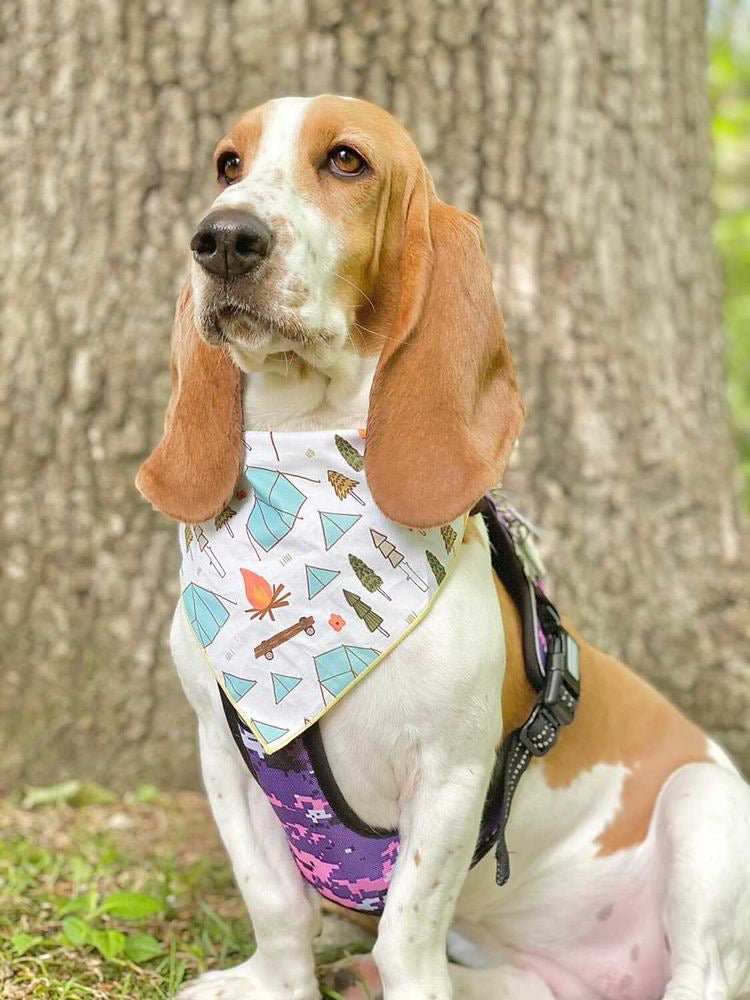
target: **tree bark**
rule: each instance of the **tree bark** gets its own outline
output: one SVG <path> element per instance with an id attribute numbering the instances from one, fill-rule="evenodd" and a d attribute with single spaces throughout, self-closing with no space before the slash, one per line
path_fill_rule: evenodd
<path id="1" fill-rule="evenodd" d="M 237 113 L 273 95 L 332 91 L 364 96 L 392 109 L 409 125 L 444 197 L 480 215 L 528 406 L 528 422 L 506 486 L 513 501 L 544 527 L 553 595 L 594 640 L 647 674 L 750 766 L 748 559 L 727 411 L 716 261 L 711 239 L 709 119 L 703 2 L 548 0 L 398 0 L 345 4 L 340 0 L 179 0 L 4 0 L 0 81 L 2 116 L 2 348 L 0 426 L 3 462 L 1 619 L 3 631 L 2 783 L 87 775 L 121 786 L 147 780 L 180 786 L 196 781 L 193 724 L 170 665 L 166 640 L 177 587 L 176 529 L 146 507 L 131 485 L 138 464 L 158 437 L 168 392 L 168 335 L 192 226 L 211 199 L 210 156 L 215 141 Z"/>

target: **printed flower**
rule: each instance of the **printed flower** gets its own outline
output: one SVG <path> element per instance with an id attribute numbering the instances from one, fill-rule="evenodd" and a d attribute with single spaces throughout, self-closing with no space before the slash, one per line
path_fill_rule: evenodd
<path id="1" fill-rule="evenodd" d="M 235 498 L 239 500 L 244 500 L 247 496 L 247 491 L 244 489 L 239 489 L 235 494 Z"/>
<path id="2" fill-rule="evenodd" d="M 332 629 L 339 633 L 346 623 L 344 619 L 339 615 L 334 613 L 329 617 L 328 623 Z"/>

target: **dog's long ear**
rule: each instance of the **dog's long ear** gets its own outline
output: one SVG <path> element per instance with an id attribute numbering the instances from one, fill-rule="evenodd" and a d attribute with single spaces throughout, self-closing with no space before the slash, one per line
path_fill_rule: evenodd
<path id="1" fill-rule="evenodd" d="M 443 524 L 468 511 L 483 493 L 500 481 L 523 422 L 524 410 L 501 316 L 494 294 L 478 219 L 438 201 L 425 182 L 412 193 L 405 216 L 401 246 L 399 306 L 390 339 L 384 342 L 370 396 L 365 462 L 368 484 L 378 505 L 388 517 L 406 525 L 425 528 Z"/>
<path id="2" fill-rule="evenodd" d="M 172 338 L 172 392 L 166 414 L 164 435 L 153 452 L 140 468 L 136 481 L 137 488 L 158 510 L 183 523 L 200 523 L 218 514 L 233 493 L 240 469 L 242 450 L 241 374 L 223 349 L 209 346 L 199 335 L 194 325 L 192 295 L 189 282 L 178 299 Z"/>

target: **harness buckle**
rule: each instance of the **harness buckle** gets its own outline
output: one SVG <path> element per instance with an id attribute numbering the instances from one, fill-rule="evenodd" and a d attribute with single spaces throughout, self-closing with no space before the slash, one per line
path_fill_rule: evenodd
<path id="1" fill-rule="evenodd" d="M 518 732 L 520 742 L 533 756 L 538 757 L 544 756 L 556 743 L 560 726 L 555 716 L 544 704 L 542 700 L 538 700 L 535 705 L 530 716 Z"/>
<path id="2" fill-rule="evenodd" d="M 557 741 L 559 729 L 573 722 L 580 695 L 580 675 L 577 644 L 560 623 L 559 618 L 549 630 L 549 645 L 546 663 L 545 685 L 528 719 L 519 732 L 520 743 L 534 756 L 542 756 L 554 747 Z"/>
<path id="3" fill-rule="evenodd" d="M 569 725 L 574 719 L 580 695 L 580 675 L 578 645 L 560 623 L 552 637 L 547 658 L 544 690 L 542 694 L 542 701 L 560 725 Z"/>

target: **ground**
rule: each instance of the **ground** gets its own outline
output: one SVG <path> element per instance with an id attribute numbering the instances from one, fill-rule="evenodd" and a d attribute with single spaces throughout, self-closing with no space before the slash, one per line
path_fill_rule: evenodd
<path id="1" fill-rule="evenodd" d="M 50 789 L 28 790 L 12 799 L 0 800 L 0 999 L 39 997 L 72 1000 L 169 998 L 183 981 L 208 968 L 234 965 L 253 952 L 253 937 L 203 797 L 194 793 L 162 795 L 149 786 L 121 798 L 96 786 L 72 782 Z M 330 967 L 345 968 L 347 956 L 369 950 L 372 940 L 366 931 L 340 916 L 327 913 L 315 956 L 326 983 L 346 983 L 347 975 L 331 976 Z M 323 997 L 339 1000 L 340 994 L 332 985 L 321 985 Z"/>

